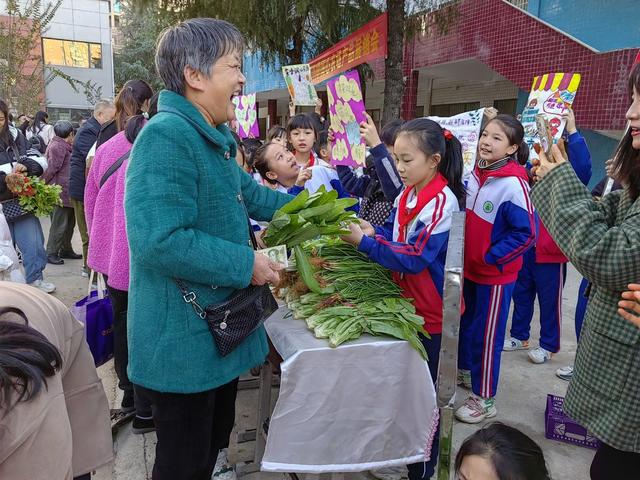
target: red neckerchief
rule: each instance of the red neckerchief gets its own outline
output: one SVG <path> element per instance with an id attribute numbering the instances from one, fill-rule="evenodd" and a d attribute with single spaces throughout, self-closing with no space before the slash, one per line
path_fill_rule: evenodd
<path id="1" fill-rule="evenodd" d="M 411 209 L 407 209 L 407 202 L 409 195 L 415 187 L 405 189 L 400 198 L 398 208 L 398 215 L 399 231 L 398 242 L 406 242 L 407 229 L 408 225 L 427 204 L 431 201 L 448 185 L 448 182 L 439 172 L 418 194 L 417 202 L 415 207 Z"/>
<path id="2" fill-rule="evenodd" d="M 313 151 L 310 151 L 309 156 L 309 160 L 305 168 L 309 168 L 315 166 L 316 158 L 313 153 Z M 298 152 L 294 151 L 294 155 L 296 155 L 296 153 Z"/>

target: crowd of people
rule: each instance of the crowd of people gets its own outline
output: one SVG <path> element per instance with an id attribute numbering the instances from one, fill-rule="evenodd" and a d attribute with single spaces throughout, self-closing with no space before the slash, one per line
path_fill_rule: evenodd
<path id="1" fill-rule="evenodd" d="M 437 381 L 442 322 L 444 267 L 453 212 L 466 211 L 464 306 L 460 326 L 458 383 L 470 393 L 455 415 L 460 422 L 476 424 L 496 416 L 502 351 L 526 350 L 533 364 L 547 363 L 561 349 L 562 295 L 569 260 L 584 277 L 575 318 L 579 345 L 575 366 L 559 368 L 557 376 L 570 381 L 565 410 L 603 442 L 591 466 L 591 479 L 632 478 L 640 462 L 640 381 L 636 371 L 640 357 L 640 285 L 640 248 L 636 211 L 640 206 L 640 64 L 630 73 L 629 90 L 633 100 L 626 117 L 630 124 L 610 165 L 610 174 L 619 184 L 609 191 L 588 192 L 592 158 L 571 110 L 567 110 L 565 135 L 548 155 L 537 148 L 538 158 L 530 161 L 522 124 L 516 117 L 486 109 L 474 170 L 464 175 L 461 143 L 432 119 L 394 120 L 379 130 L 370 116 L 359 128 L 369 150 L 364 168 L 331 167 L 332 131 L 319 106 L 313 114 L 294 112 L 285 126 L 272 126 L 264 143 L 254 138 L 241 139 L 230 128 L 236 115 L 231 98 L 241 93 L 245 80 L 241 70 L 244 40 L 235 26 L 221 20 L 193 19 L 164 31 L 157 44 L 156 67 L 166 89 L 156 93 L 141 79 L 124 83 L 114 102 L 99 100 L 90 119 L 77 130 L 67 120 L 48 125 L 46 112 L 12 121 L 8 105 L 0 100 L 0 199 L 11 199 L 4 177 L 16 170 L 62 186 L 62 205 L 55 208 L 46 247 L 40 221 L 31 214 L 7 221 L 13 242 L 21 254 L 27 283 L 50 294 L 56 288 L 41 275 L 47 263 L 59 265 L 67 258 L 83 258 L 83 273 L 93 270 L 104 276 L 113 308 L 114 364 L 123 398 L 118 416 L 132 419 L 134 433 L 157 432 L 153 479 L 232 479 L 235 475 L 227 457 L 239 375 L 264 362 L 269 347 L 264 329 L 256 329 L 225 357 L 216 350 L 207 326 L 191 306 L 219 304 L 240 288 L 278 282 L 281 265 L 250 248 L 250 229 L 259 234 L 277 210 L 303 190 L 334 189 L 340 197 L 356 197 L 359 220 L 342 239 L 390 271 L 405 295 L 411 297 L 429 335 L 422 336 L 433 383 Z M 12 340 L 0 336 L 0 357 L 17 358 L 18 365 L 8 370 L 0 360 L 0 402 L 10 408 L 0 423 L 24 421 L 29 412 L 45 408 L 47 396 L 64 395 L 69 419 L 78 414 L 78 399 L 71 401 L 67 362 L 83 364 L 84 382 L 97 382 L 85 347 L 74 340 L 73 352 L 50 331 L 56 320 L 44 321 L 45 313 L 65 317 L 67 338 L 77 339 L 77 329 L 55 300 L 19 286 L 1 285 L 0 326 Z M 495 423 L 476 432 L 460 449 L 455 467 L 460 479 L 493 478 L 550 479 L 540 447 L 514 428 Z M 74 430 L 73 447 L 57 442 L 66 455 L 67 478 L 82 476 L 110 458 L 98 432 L 91 438 Z M 408 466 L 409 480 L 432 478 L 439 448 L 435 440 L 428 462 Z M 24 470 L 24 452 L 0 458 L 0 474 Z M 536 296 L 540 305 L 540 344 L 534 348 L 528 343 Z M 83 242 L 83 255 L 73 252 L 71 241 L 76 224 Z M 104 416 L 95 411 L 93 428 L 104 427 Z M 25 436 L 16 435 L 12 443 L 28 450 Z M 78 448 L 92 460 L 76 463 Z M 510 333 L 506 332 L 511 302 L 514 308 Z M 96 392 L 95 409 L 107 400 Z M 176 279 L 190 291 L 183 295 Z M 24 348 L 35 353 L 11 353 Z"/>

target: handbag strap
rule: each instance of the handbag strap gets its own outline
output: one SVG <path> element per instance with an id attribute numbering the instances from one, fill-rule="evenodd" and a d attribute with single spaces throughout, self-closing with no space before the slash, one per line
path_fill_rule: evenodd
<path id="1" fill-rule="evenodd" d="M 131 149 L 128 151 L 114 162 L 104 174 L 101 179 L 99 185 L 100 189 L 112 175 L 118 170 L 125 160 L 129 158 L 131 151 Z"/>
<path id="2" fill-rule="evenodd" d="M 206 317 L 206 311 L 197 301 L 197 296 L 194 290 L 190 289 L 185 282 L 181 279 L 174 277 L 174 281 L 177 285 L 181 292 L 184 302 L 190 305 L 198 316 L 204 320 Z M 246 214 L 250 237 L 254 250 L 258 250 L 258 246 L 256 237 L 250 222 L 250 218 L 241 193 L 236 196 L 240 204 L 241 203 Z M 212 286 L 213 289 L 218 288 Z"/>

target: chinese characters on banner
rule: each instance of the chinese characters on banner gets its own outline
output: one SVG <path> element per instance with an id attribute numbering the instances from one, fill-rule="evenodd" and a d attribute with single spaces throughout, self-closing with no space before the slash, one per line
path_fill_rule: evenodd
<path id="1" fill-rule="evenodd" d="M 429 116 L 428 118 L 438 123 L 441 127 L 451 131 L 454 136 L 459 140 L 462 146 L 462 151 L 464 163 L 464 169 L 463 178 L 466 178 L 473 170 L 475 166 L 478 142 L 481 133 L 480 131 L 485 108 L 466 112 L 450 117 L 445 117 Z"/>
<path id="2" fill-rule="evenodd" d="M 291 65 L 282 67 L 283 74 L 289 93 L 294 105 L 303 106 L 315 106 L 318 96 L 311 80 L 311 70 L 309 64 L 300 64 L 298 65 Z"/>
<path id="3" fill-rule="evenodd" d="M 235 106 L 236 121 L 238 126 L 238 135 L 242 138 L 248 138 L 246 137 L 259 138 L 259 130 L 258 117 L 256 107 L 256 93 L 234 97 L 233 102 Z"/>
<path id="4" fill-rule="evenodd" d="M 580 74 L 574 73 L 550 73 L 534 77 L 531 91 L 520 121 L 525 129 L 525 141 L 530 149 L 530 160 L 538 158 L 537 154 L 533 148 L 534 143 L 540 143 L 535 118 L 536 114 L 543 113 L 547 119 L 555 143 L 561 137 L 566 123 L 561 116 L 565 109 L 572 106 L 581 78 Z"/>
<path id="5" fill-rule="evenodd" d="M 384 58 L 387 53 L 387 12 L 368 23 L 316 57 L 310 63 L 312 75 L 312 82 L 316 84 L 363 63 L 378 58 Z"/>
<path id="6" fill-rule="evenodd" d="M 331 151 L 331 164 L 357 167 L 365 165 L 365 143 L 360 134 L 359 123 L 366 121 L 365 112 L 365 107 L 362 95 L 359 78 L 357 71 L 351 71 L 328 82 L 327 89 L 331 126 L 334 133 L 334 140 Z"/>

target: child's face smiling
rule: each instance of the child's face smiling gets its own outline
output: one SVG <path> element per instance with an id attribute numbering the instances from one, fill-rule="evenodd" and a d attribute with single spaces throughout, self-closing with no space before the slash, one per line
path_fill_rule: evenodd
<path id="1" fill-rule="evenodd" d="M 309 153 L 311 150 L 315 141 L 315 133 L 313 129 L 301 128 L 291 130 L 290 135 L 290 141 L 295 151 L 299 153 Z"/>
<path id="2" fill-rule="evenodd" d="M 515 153 L 518 149 L 518 145 L 511 145 L 505 132 L 499 121 L 492 121 L 487 124 L 481 135 L 478 146 L 478 154 L 480 159 L 484 160 L 490 164 Z"/>

